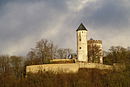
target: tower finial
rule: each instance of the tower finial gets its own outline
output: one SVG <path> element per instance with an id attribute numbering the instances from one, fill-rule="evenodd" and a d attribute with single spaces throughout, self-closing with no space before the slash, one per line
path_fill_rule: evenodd
<path id="1" fill-rule="evenodd" d="M 93 38 L 90 38 L 90 40 L 93 40 Z"/>

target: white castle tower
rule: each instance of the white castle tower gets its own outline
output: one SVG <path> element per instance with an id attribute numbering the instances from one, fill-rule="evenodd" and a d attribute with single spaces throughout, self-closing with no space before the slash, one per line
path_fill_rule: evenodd
<path id="1" fill-rule="evenodd" d="M 87 48 L 87 32 L 88 32 L 84 25 L 81 23 L 77 30 L 76 29 L 77 33 L 77 53 L 78 61 L 88 62 L 88 56 L 87 53 L 88 55 Z"/>

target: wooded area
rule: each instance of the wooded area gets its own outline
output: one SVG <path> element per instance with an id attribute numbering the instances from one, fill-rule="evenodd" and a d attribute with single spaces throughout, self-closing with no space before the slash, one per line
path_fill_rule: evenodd
<path id="1" fill-rule="evenodd" d="M 126 69 L 121 71 L 115 71 L 92 69 L 81 69 L 78 73 L 74 74 L 64 74 L 66 73 L 58 74 L 53 74 L 53 72 L 48 72 L 44 73 L 40 72 L 36 74 L 28 74 L 27 78 L 25 69 L 27 65 L 42 64 L 50 63 L 49 59 L 60 58 L 67 58 L 68 54 L 73 53 L 73 52 L 71 49 L 67 48 L 63 49 L 59 48 L 55 45 L 54 45 L 52 41 L 47 41 L 49 40 L 42 39 L 36 43 L 36 47 L 32 48 L 28 53 L 26 57 L 16 56 L 0 55 L 0 87 L 129 87 L 130 85 L 130 50 L 127 49 L 120 46 L 112 46 L 107 53 L 106 51 L 105 53 L 104 60 L 104 64 L 112 65 L 115 64 L 124 64 L 126 67 Z"/>

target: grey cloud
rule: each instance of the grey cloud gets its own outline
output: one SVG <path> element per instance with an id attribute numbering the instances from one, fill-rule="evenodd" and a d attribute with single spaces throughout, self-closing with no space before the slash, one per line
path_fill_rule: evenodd
<path id="1" fill-rule="evenodd" d="M 87 16 L 89 17 L 86 16 L 88 20 L 89 25 L 97 27 L 102 28 L 109 27 L 110 29 L 114 28 L 115 29 L 122 29 L 124 27 L 128 27 L 128 26 L 130 22 L 128 19 L 129 19 L 129 17 L 130 11 L 128 9 L 127 7 L 126 9 L 125 5 L 122 0 L 97 0 L 100 1 L 93 5 L 92 6 L 93 9 L 94 5 L 98 7 L 98 5 L 102 5 L 100 6 L 99 7 L 99 8 L 94 11 L 89 15 Z M 85 10 L 85 8 L 83 14 L 87 14 L 89 12 L 88 10 L 90 9 Z M 103 4 L 98 4 L 101 3 Z M 130 10 L 130 6 L 129 8 Z"/>
<path id="2" fill-rule="evenodd" d="M 50 40 L 54 41 L 54 43 L 61 47 L 67 47 L 71 48 L 76 49 L 76 31 L 75 31 L 81 22 L 83 22 L 88 29 L 89 31 L 89 37 L 93 36 L 96 39 L 102 39 L 104 43 L 104 47 L 107 48 L 111 45 L 118 45 L 123 44 L 119 42 L 121 41 L 116 41 L 120 38 L 122 38 L 121 42 L 122 41 L 130 41 L 130 39 L 123 39 L 129 36 L 128 33 L 128 29 L 130 21 L 128 20 L 130 12 L 129 11 L 129 5 L 128 7 L 124 6 L 127 4 L 121 0 L 97 0 L 96 2 L 86 3 L 86 5 L 80 10 L 76 12 L 72 9 L 69 9 L 67 2 L 70 0 L 6 0 L 6 2 L 4 2 L 0 1 L 2 7 L 0 15 L 0 47 L 4 50 L 0 50 L 1 53 L 8 53 L 12 52 L 12 54 L 25 55 L 29 49 L 35 46 L 35 42 L 41 39 L 42 38 L 46 38 Z M 77 6 L 79 1 L 71 0 L 76 3 L 76 7 Z M 76 9 L 75 4 L 71 3 L 70 5 L 72 4 Z M 116 40 L 115 44 L 111 41 Z M 128 46 L 128 43 L 123 45 Z M 126 36 L 122 36 L 125 35 L 126 33 Z M 123 32 L 125 33 L 120 33 Z M 114 35 L 117 34 L 116 36 Z"/>
<path id="3" fill-rule="evenodd" d="M 103 46 L 105 50 L 109 48 L 110 46 L 115 45 L 120 45 L 125 47 L 129 46 L 127 42 L 129 42 L 130 41 L 129 36 L 130 30 L 129 32 L 130 22 L 130 7 L 128 3 L 127 5 L 128 1 L 130 4 L 130 1 L 120 0 L 97 0 L 97 2 L 93 3 L 91 3 L 84 8 L 78 15 L 81 15 L 78 18 L 83 21 L 88 28 L 89 34 L 89 38 L 92 37 L 95 39 L 99 39 L 103 40 Z"/>
<path id="4" fill-rule="evenodd" d="M 51 30 L 55 25 L 56 27 L 56 22 L 58 22 L 59 18 L 62 17 L 64 7 L 59 8 L 55 8 L 57 2 L 56 1 L 54 6 L 51 4 L 47 4 L 51 2 L 47 2 L 44 1 L 40 2 L 30 2 L 24 3 L 19 1 L 15 2 L 8 2 L 3 9 L 6 10 L 6 14 L 5 12 L 4 16 L 0 16 L 1 21 L 0 22 L 0 42 L 1 48 L 5 49 L 6 47 L 7 49 L 9 48 L 13 45 L 18 45 L 17 43 L 21 41 L 22 39 L 27 37 L 34 38 L 35 35 L 36 39 L 31 39 L 33 40 L 40 39 L 41 34 L 42 34 L 47 31 L 50 27 L 52 27 Z M 30 45 L 32 45 L 31 42 L 32 42 L 30 39 Z M 21 43 L 25 43 L 27 42 L 22 42 L 22 40 Z M 22 44 L 18 44 L 21 45 L 22 47 Z M 57 5 L 58 7 L 58 4 Z M 64 11 L 65 13 L 65 10 Z M 62 10 L 61 9 L 62 8 Z"/>

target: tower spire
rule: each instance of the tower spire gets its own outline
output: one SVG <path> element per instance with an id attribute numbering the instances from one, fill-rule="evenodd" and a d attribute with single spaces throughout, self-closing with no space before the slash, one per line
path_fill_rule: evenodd
<path id="1" fill-rule="evenodd" d="M 87 30 L 83 24 L 84 23 L 81 23 L 76 31 L 82 30 L 86 30 L 87 32 Z"/>

